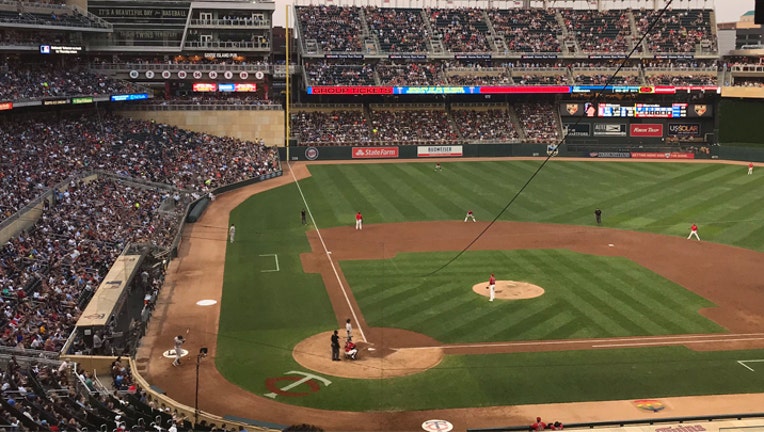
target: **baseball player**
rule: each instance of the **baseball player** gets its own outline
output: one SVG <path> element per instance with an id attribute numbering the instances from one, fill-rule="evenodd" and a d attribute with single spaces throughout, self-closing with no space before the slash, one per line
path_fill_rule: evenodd
<path id="1" fill-rule="evenodd" d="M 696 224 L 692 224 L 691 229 L 691 231 L 687 239 L 691 239 L 694 236 L 699 242 L 700 240 L 700 239 L 698 235 L 698 227 Z"/>
<path id="2" fill-rule="evenodd" d="M 182 346 L 185 342 L 183 335 L 179 335 L 174 338 L 174 344 L 175 358 L 172 365 L 176 367 L 181 364 L 182 350 Z"/>
<path id="3" fill-rule="evenodd" d="M 597 208 L 594 213 L 595 214 L 595 218 L 597 225 L 601 225 L 602 219 L 602 213 L 601 209 Z"/>
<path id="4" fill-rule="evenodd" d="M 474 222 L 476 222 L 476 220 L 475 218 L 472 210 L 469 210 L 466 215 L 464 219 L 464 222 L 467 222 L 469 218 L 470 219 Z"/>
<path id="5" fill-rule="evenodd" d="M 496 281 L 495 277 L 493 273 L 491 273 L 488 284 L 489 294 L 490 295 L 489 300 L 490 302 L 494 301 L 495 295 L 495 287 Z"/>
<path id="6" fill-rule="evenodd" d="M 349 317 L 346 321 L 345 327 L 347 334 L 347 339 L 348 341 L 352 339 L 352 329 L 351 320 Z"/>
<path id="7" fill-rule="evenodd" d="M 441 164 L 439 162 L 435 164 L 435 171 L 437 172 L 441 172 L 442 170 Z"/>
<path id="8" fill-rule="evenodd" d="M 752 175 L 754 166 L 752 162 L 749 162 L 748 166 L 748 170 L 747 174 L 750 175 Z"/>
<path id="9" fill-rule="evenodd" d="M 362 230 L 363 219 L 362 215 L 360 211 L 358 211 L 355 217 L 355 229 L 358 230 Z"/>
<path id="10" fill-rule="evenodd" d="M 234 243 L 235 235 L 235 230 L 236 232 L 235 225 L 233 224 L 231 224 L 228 231 L 229 235 L 229 241 L 230 243 Z"/>

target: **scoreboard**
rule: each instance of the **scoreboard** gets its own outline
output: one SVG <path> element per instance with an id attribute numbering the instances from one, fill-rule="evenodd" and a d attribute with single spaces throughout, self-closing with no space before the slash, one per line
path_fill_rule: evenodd
<path id="1" fill-rule="evenodd" d="M 684 118 L 688 116 L 688 103 L 674 103 L 669 106 L 668 105 L 641 103 L 627 105 L 607 103 L 599 103 L 597 112 L 599 117 L 616 117 L 639 118 Z"/>

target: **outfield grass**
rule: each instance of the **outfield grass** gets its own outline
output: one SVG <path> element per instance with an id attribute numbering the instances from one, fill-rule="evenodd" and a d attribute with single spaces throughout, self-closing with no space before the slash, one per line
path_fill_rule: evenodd
<path id="1" fill-rule="evenodd" d="M 419 266 L 420 254 L 403 254 L 375 274 L 365 262 L 342 262 L 352 287 L 370 324 L 409 328 L 430 334 L 443 342 L 721 331 L 716 325 L 693 313 L 708 302 L 623 259 L 585 256 L 558 250 L 538 251 L 470 252 L 449 267 L 449 273 L 463 266 L 463 282 L 484 280 L 487 269 L 469 267 L 469 260 L 510 258 L 529 262 L 528 277 L 551 292 L 524 308 L 509 303 L 499 306 L 510 316 L 554 316 L 539 323 L 535 317 L 523 325 L 480 311 L 490 303 L 467 297 L 464 287 L 436 281 L 447 294 L 442 303 L 426 298 L 405 268 Z M 437 368 L 426 373 L 383 381 L 333 379 L 334 384 L 311 396 L 281 401 L 318 408 L 358 410 L 407 409 L 614 399 L 760 391 L 764 373 L 751 373 L 734 360 L 764 357 L 764 351 L 699 353 L 677 348 L 472 356 L 450 356 Z M 707 164 L 635 163 L 586 163 L 552 160 L 500 219 L 565 224 L 594 225 L 593 208 L 601 207 L 605 226 L 685 237 L 692 222 L 698 223 L 702 239 L 764 251 L 764 207 L 757 203 L 764 181 L 760 175 L 746 176 L 744 167 Z M 298 253 L 310 251 L 298 213 L 304 205 L 294 184 L 253 196 L 232 213 L 231 222 L 237 225 L 237 241 L 227 252 L 217 357 L 218 368 L 228 379 L 257 394 L 267 393 L 264 379 L 302 368 L 292 360 L 291 349 L 298 341 L 338 325 L 319 275 L 303 273 Z M 443 173 L 435 173 L 431 163 L 310 166 L 313 177 L 300 182 L 318 227 L 352 225 L 355 211 L 362 210 L 366 223 L 461 219 L 470 207 L 482 221 L 496 216 L 542 162 L 542 160 L 444 163 Z M 621 289 L 607 293 L 625 309 L 615 314 L 601 309 L 604 286 L 593 267 L 605 265 L 622 284 Z M 530 274 L 534 261 L 554 258 L 567 272 Z M 663 306 L 652 296 L 640 296 L 635 292 L 655 285 L 672 293 Z M 657 314 L 648 319 L 650 309 L 682 307 L 680 314 Z M 470 333 L 476 315 L 482 315 L 485 334 Z M 275 264 L 266 254 L 278 254 L 280 272 L 261 272 Z M 426 303 L 433 315 L 420 317 L 410 312 Z M 571 292 L 557 288 L 573 283 L 584 288 Z M 463 312 L 442 320 L 449 308 Z M 560 314 L 560 304 L 573 309 Z M 616 377 L 626 385 L 611 386 Z"/>

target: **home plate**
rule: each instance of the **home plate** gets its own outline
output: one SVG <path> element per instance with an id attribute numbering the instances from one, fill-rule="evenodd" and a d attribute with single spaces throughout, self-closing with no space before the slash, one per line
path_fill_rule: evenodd
<path id="1" fill-rule="evenodd" d="M 615 245 L 611 243 L 607 245 L 610 247 L 614 247 Z"/>

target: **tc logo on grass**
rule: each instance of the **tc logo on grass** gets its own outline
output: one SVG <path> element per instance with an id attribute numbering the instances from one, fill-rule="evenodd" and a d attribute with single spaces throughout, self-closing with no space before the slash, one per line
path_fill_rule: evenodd
<path id="1" fill-rule="evenodd" d="M 658 400 L 650 399 L 644 399 L 642 400 L 637 400 L 633 402 L 636 407 L 641 410 L 653 412 L 657 412 L 666 408 L 662 401 Z"/>
<path id="2" fill-rule="evenodd" d="M 285 376 L 266 379 L 265 385 L 271 392 L 265 394 L 265 396 L 274 399 L 279 395 L 289 397 L 300 397 L 309 395 L 320 390 L 319 382 L 327 386 L 331 384 L 330 380 L 314 374 L 298 371 L 290 371 L 286 374 L 294 374 L 299 376 Z M 290 390 L 303 384 L 307 385 L 309 391 L 305 392 L 291 391 Z M 283 387 L 279 387 L 280 381 L 287 381 L 292 383 Z"/>

